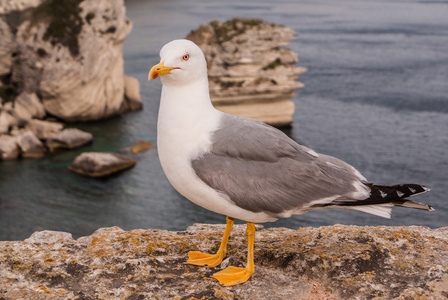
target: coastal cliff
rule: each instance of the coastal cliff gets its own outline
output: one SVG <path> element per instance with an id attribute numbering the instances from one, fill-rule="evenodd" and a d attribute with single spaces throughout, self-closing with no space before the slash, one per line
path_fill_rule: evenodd
<path id="1" fill-rule="evenodd" d="M 131 32 L 132 24 L 126 17 L 123 0 L 76 0 L 64 1 L 63 5 L 56 0 L 23 0 L 15 6 L 7 2 L 0 8 L 0 39 L 2 40 L 0 70 L 2 89 L 9 92 L 3 97 L 3 102 L 7 102 L 24 91 L 38 96 L 47 114 L 54 116 L 65 121 L 77 121 L 96 120 L 112 116 L 139 105 L 125 97 L 126 81 L 123 68 L 122 46 L 126 37 Z"/>
<path id="2" fill-rule="evenodd" d="M 303 228 L 296 230 L 281 228 L 264 229 L 258 225 L 255 240 L 255 257 L 256 271 L 249 281 L 243 284 L 228 288 L 220 286 L 210 275 L 228 265 L 244 266 L 246 256 L 246 237 L 244 225 L 235 225 L 230 238 L 227 257 L 220 266 L 211 269 L 183 264 L 189 251 L 216 252 L 224 229 L 223 225 L 194 224 L 185 231 L 143 230 L 124 231 L 117 227 L 99 229 L 91 235 L 74 240 L 69 233 L 49 231 L 36 232 L 24 241 L 12 241 L 0 242 L 0 299 L 235 299 L 440 299 L 448 297 L 448 228 L 431 229 L 424 227 L 364 227 L 339 225 L 316 228 Z"/>
<path id="3" fill-rule="evenodd" d="M 132 23 L 126 18 L 126 12 L 123 0 L 71 0 L 62 2 L 58 0 L 23 0 L 21 1 L 0 1 L 0 159 L 15 159 L 19 157 L 42 157 L 48 149 L 53 150 L 51 139 L 63 130 L 63 125 L 54 121 L 69 122 L 99 120 L 123 113 L 124 111 L 142 109 L 138 80 L 124 75 L 122 46 L 132 27 Z M 26 138 L 26 147 L 22 141 Z"/>

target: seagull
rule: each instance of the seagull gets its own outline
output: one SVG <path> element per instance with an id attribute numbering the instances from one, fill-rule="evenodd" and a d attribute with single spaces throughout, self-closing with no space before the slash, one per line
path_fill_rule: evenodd
<path id="1" fill-rule="evenodd" d="M 430 190 L 420 184 L 404 184 L 385 186 L 368 183 L 361 173 L 347 163 L 334 157 L 318 153 L 307 147 L 300 145 L 279 130 L 256 120 L 227 114 L 215 109 L 210 101 L 206 60 L 201 49 L 192 41 L 181 39 L 168 42 L 160 51 L 160 62 L 149 70 L 148 80 L 161 78 L 162 86 L 157 128 L 158 153 L 161 165 L 168 180 L 179 193 L 194 203 L 206 209 L 226 216 L 226 226 L 220 247 L 216 254 L 209 254 L 193 251 L 188 253 L 188 264 L 212 267 L 218 266 L 225 257 L 228 239 L 235 219 L 247 221 L 248 254 L 246 267 L 242 268 L 230 266 L 212 275 L 224 286 L 230 286 L 246 282 L 254 272 L 254 253 L 255 223 L 271 222 L 281 218 L 286 218 L 316 209 L 333 208 L 352 209 L 388 218 L 394 205 L 432 211 L 431 206 L 412 201 L 407 198 Z"/>

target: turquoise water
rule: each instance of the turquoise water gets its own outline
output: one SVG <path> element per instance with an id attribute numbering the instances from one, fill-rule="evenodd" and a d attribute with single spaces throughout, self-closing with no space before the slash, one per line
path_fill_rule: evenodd
<path id="1" fill-rule="evenodd" d="M 163 175 L 155 149 L 133 156 L 139 161 L 135 168 L 106 179 L 86 178 L 68 171 L 67 167 L 78 154 L 85 151 L 118 151 L 141 139 L 156 143 L 157 112 L 161 86 L 159 81 L 146 82 L 149 67 L 158 62 L 158 50 L 169 40 L 183 37 L 191 30 L 214 19 L 225 21 L 233 16 L 259 18 L 288 26 L 299 32 L 301 36 L 289 46 L 300 54 L 300 65 L 310 69 L 299 78 L 306 85 L 293 100 L 296 105 L 293 128 L 288 132 L 294 139 L 320 152 L 338 157 L 354 165 L 371 181 L 379 184 L 420 183 L 432 188 L 431 192 L 414 199 L 435 206 L 436 211 L 428 212 L 396 208 L 390 220 L 354 211 L 336 210 L 316 211 L 265 225 L 293 228 L 336 224 L 373 225 L 422 225 L 432 227 L 448 226 L 446 191 L 448 187 L 448 23 L 448 2 L 354 0 L 350 1 L 259 1 L 255 4 L 238 1 L 164 1 L 126 0 L 127 14 L 135 25 L 124 46 L 125 70 L 128 75 L 139 78 L 144 109 L 105 121 L 70 125 L 94 133 L 94 143 L 74 151 L 60 151 L 39 160 L 0 161 L 0 240 L 21 240 L 37 230 L 58 230 L 71 232 L 76 237 L 87 235 L 103 226 L 119 226 L 127 230 L 138 228 L 153 228 L 181 230 L 196 222 L 223 223 L 225 218 L 196 206 L 175 192 Z"/>

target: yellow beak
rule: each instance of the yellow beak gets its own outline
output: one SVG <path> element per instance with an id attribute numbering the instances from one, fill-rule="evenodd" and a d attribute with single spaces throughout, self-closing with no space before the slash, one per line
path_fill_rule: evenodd
<path id="1" fill-rule="evenodd" d="M 164 61 L 163 61 L 158 64 L 152 67 L 148 75 L 148 80 L 155 79 L 160 76 L 170 74 L 170 72 L 174 69 L 180 69 L 176 67 L 165 67 L 164 65 Z"/>

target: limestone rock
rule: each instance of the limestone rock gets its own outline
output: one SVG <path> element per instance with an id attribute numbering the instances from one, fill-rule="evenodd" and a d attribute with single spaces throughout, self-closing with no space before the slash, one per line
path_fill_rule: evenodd
<path id="1" fill-rule="evenodd" d="M 14 159 L 18 158 L 18 157 L 20 153 L 16 138 L 8 135 L 0 135 L 0 158 L 3 160 L 7 160 Z"/>
<path id="2" fill-rule="evenodd" d="M 9 28 L 6 22 L 4 22 L 0 17 L 0 72 L 0 76 L 10 73 L 10 70 L 13 62 L 12 57 L 12 53 L 14 48 L 13 37 L 12 33 Z M 2 6 L 0 2 L 0 11 Z"/>
<path id="3" fill-rule="evenodd" d="M 23 133 L 27 131 L 31 131 L 29 130 L 31 129 L 23 128 L 21 128 L 17 126 L 13 125 L 9 133 L 10 136 L 16 137 Z M 31 130 L 35 136 L 36 134 Z"/>
<path id="4" fill-rule="evenodd" d="M 125 76 L 125 93 L 126 105 L 127 109 L 134 111 L 134 110 L 138 110 L 142 108 L 142 101 L 140 95 L 140 88 L 139 81 L 135 78 L 127 76 Z"/>
<path id="5" fill-rule="evenodd" d="M 282 100 L 278 100 L 274 102 L 267 102 L 262 105 L 258 103 L 251 102 L 247 103 L 241 103 L 233 105 L 220 105 L 214 104 L 215 108 L 228 114 L 247 117 L 259 120 L 276 127 L 283 127 L 289 125 L 292 121 L 291 117 L 294 113 L 295 109 L 294 103 L 288 99 L 284 99 Z"/>
<path id="6" fill-rule="evenodd" d="M 92 141 L 93 135 L 90 133 L 74 128 L 69 128 L 63 130 L 47 139 L 46 144 L 50 151 L 53 151 L 58 148 L 73 149 L 84 145 Z"/>
<path id="7" fill-rule="evenodd" d="M 62 232 L 45 230 L 46 231 L 38 231 L 32 234 L 29 238 L 24 240 L 24 242 L 32 244 L 40 244 L 44 243 L 47 244 L 59 244 L 61 247 L 64 242 L 73 242 L 72 234 L 66 232 Z"/>
<path id="8" fill-rule="evenodd" d="M 119 172 L 132 167 L 136 164 L 136 160 L 126 157 L 126 156 L 114 153 L 85 152 L 76 157 L 72 164 L 68 167 L 72 171 L 86 176 L 95 177 L 102 177 L 111 175 L 111 174 Z"/>
<path id="9" fill-rule="evenodd" d="M 22 105 L 11 102 L 7 102 L 3 107 L 3 111 L 4 110 L 9 113 L 12 117 L 16 119 L 16 123 L 21 127 L 25 126 L 31 118 L 32 117 L 28 110 L 24 107 Z"/>
<path id="10" fill-rule="evenodd" d="M 46 0 L 12 0 L 14 1 L 8 0 L 0 0 L 0 14 L 6 14 L 17 11 L 21 11 L 38 6 L 39 5 Z"/>
<path id="11" fill-rule="evenodd" d="M 0 134 L 7 134 L 13 126 L 17 126 L 18 125 L 18 121 L 5 110 L 0 110 Z"/>
<path id="12" fill-rule="evenodd" d="M 9 102 L 4 105 L 3 109 L 5 110 L 16 119 L 19 126 L 23 127 L 34 117 L 39 118 L 43 118 L 45 115 L 45 111 L 43 106 L 36 95 L 27 92 L 23 92 L 19 95 L 18 95 L 14 102 Z"/>
<path id="13" fill-rule="evenodd" d="M 15 100 L 15 106 L 20 106 L 29 113 L 32 118 L 35 118 L 40 119 L 44 118 L 46 114 L 45 109 L 43 105 L 40 101 L 36 94 L 32 93 L 24 92 L 20 93 Z"/>
<path id="14" fill-rule="evenodd" d="M 135 154 L 139 153 L 144 152 L 154 147 L 152 143 L 148 141 L 145 141 L 141 140 L 143 141 L 138 141 L 136 142 L 131 146 L 127 148 L 122 149 L 121 151 L 124 152 L 129 151 Z"/>
<path id="15" fill-rule="evenodd" d="M 27 131 L 17 136 L 17 143 L 21 151 L 22 155 L 22 157 L 27 158 L 38 158 L 43 157 L 46 150 L 45 147 L 39 139 L 30 131 Z"/>
<path id="16" fill-rule="evenodd" d="M 250 19 L 233 19 L 223 23 L 214 21 L 191 32 L 186 38 L 195 42 L 203 50 L 207 60 L 211 99 L 216 108 L 223 111 L 241 116 L 256 118 L 266 123 L 279 127 L 291 125 L 294 111 L 294 105 L 290 100 L 294 94 L 294 90 L 303 87 L 302 83 L 296 81 L 299 74 L 305 72 L 306 68 L 294 66 L 298 61 L 298 56 L 294 51 L 281 47 L 288 46 L 297 33 L 287 27 Z M 279 105 L 273 112 L 272 107 Z M 237 108 L 246 105 L 244 109 Z"/>
<path id="17" fill-rule="evenodd" d="M 448 291 L 448 228 L 432 229 L 421 227 L 364 227 L 339 225 L 317 228 L 303 228 L 296 230 L 281 228 L 264 229 L 258 225 L 255 237 L 255 274 L 244 284 L 226 288 L 221 286 L 210 276 L 227 265 L 244 266 L 246 257 L 246 234 L 244 225 L 235 225 L 229 241 L 227 257 L 220 266 L 211 269 L 183 264 L 186 260 L 188 251 L 216 252 L 225 226 L 217 225 L 196 224 L 181 232 L 149 229 L 140 229 L 127 232 L 117 227 L 99 229 L 91 235 L 74 240 L 69 233 L 47 231 L 34 233 L 28 240 L 13 242 L 0 242 L 0 298 L 9 299 L 184 299 L 396 299 L 445 299 Z"/>
<path id="18" fill-rule="evenodd" d="M 87 0 L 70 1 L 62 10 L 57 1 L 49 0 L 38 6 L 30 13 L 31 17 L 25 20 L 18 26 L 15 38 L 19 55 L 20 64 L 14 65 L 12 71 L 12 80 L 19 85 L 20 90 L 37 93 L 41 96 L 46 112 L 66 121 L 80 121 L 101 119 L 121 113 L 126 101 L 124 96 L 125 80 L 123 69 L 122 44 L 132 28 L 131 22 L 126 18 L 123 0 Z"/>
<path id="19" fill-rule="evenodd" d="M 25 127 L 25 129 L 29 130 L 35 134 L 39 139 L 44 140 L 49 139 L 54 136 L 61 132 L 63 128 L 63 124 L 55 122 L 46 121 L 37 119 L 31 119 Z"/>
<path id="20" fill-rule="evenodd" d="M 59 0 L 0 0 L 0 134 L 20 135 L 29 130 L 40 139 L 46 140 L 49 149 L 77 147 L 93 139 L 90 134 L 71 131 L 60 132 L 63 125 L 39 121 L 49 114 L 61 120 L 72 121 L 81 121 L 102 119 L 131 110 L 141 109 L 142 105 L 138 80 L 124 76 L 122 52 L 122 45 L 133 24 L 126 18 L 124 0 L 76 0 L 65 2 L 62 6 Z"/>

